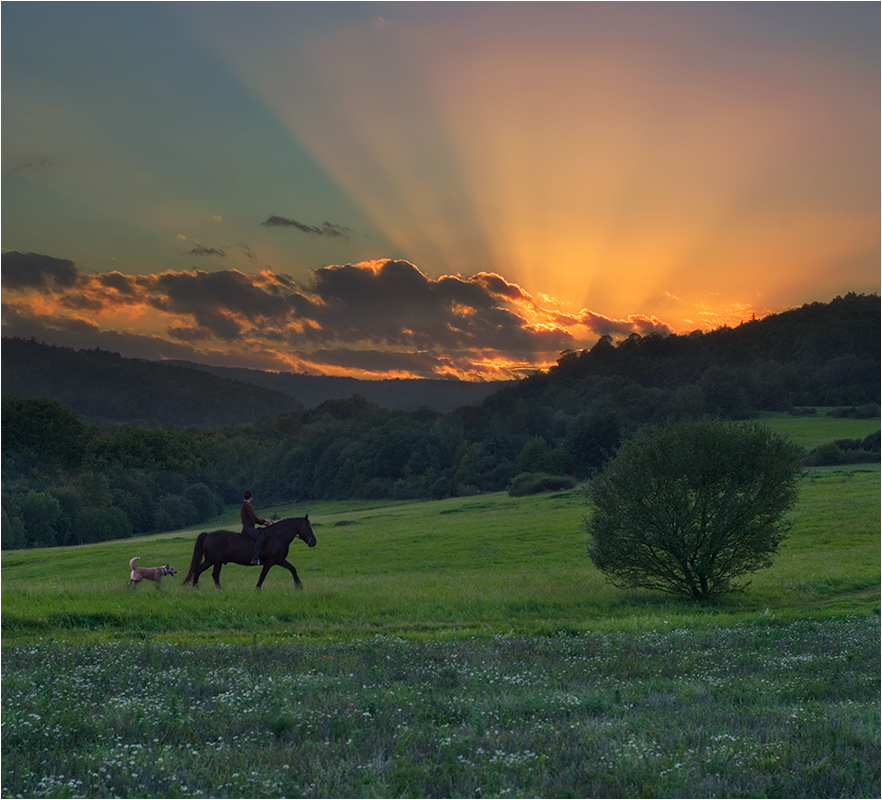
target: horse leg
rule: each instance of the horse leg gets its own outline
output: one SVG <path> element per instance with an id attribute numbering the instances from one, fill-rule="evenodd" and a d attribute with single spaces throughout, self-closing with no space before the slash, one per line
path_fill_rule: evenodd
<path id="1" fill-rule="evenodd" d="M 201 574 L 212 566 L 211 562 L 205 560 L 199 565 L 195 571 L 193 581 L 193 585 L 194 587 L 198 586 L 198 579 Z"/>
<path id="2" fill-rule="evenodd" d="M 299 578 L 296 570 L 294 566 L 286 560 L 279 565 L 286 568 L 290 571 L 292 575 L 297 589 L 302 589 L 302 584 Z"/>
<path id="3" fill-rule="evenodd" d="M 212 575 L 215 585 L 217 589 L 222 589 L 219 579 L 220 574 L 222 566 L 222 564 L 219 560 L 214 566 Z"/>
<path id="4" fill-rule="evenodd" d="M 267 563 L 264 562 L 260 576 L 255 588 L 260 589 L 264 580 L 267 575 L 273 564 Z"/>

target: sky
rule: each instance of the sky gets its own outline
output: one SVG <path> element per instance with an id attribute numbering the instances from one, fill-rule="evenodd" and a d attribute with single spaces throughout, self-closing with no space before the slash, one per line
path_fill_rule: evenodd
<path id="1" fill-rule="evenodd" d="M 365 378 L 509 379 L 555 363 L 562 351 L 590 347 L 599 337 L 709 330 L 851 292 L 876 293 L 880 287 L 880 6 L 877 2 L 691 3 L 589 2 L 173 2 L 4 2 L 2 6 L 2 334 L 66 346 L 114 350 L 125 356 Z"/>

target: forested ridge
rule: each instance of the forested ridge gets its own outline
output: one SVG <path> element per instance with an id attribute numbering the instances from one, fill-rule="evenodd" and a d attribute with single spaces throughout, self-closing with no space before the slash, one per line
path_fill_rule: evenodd
<path id="1" fill-rule="evenodd" d="M 668 420 L 714 416 L 741 420 L 764 410 L 806 413 L 818 406 L 836 406 L 841 414 L 878 416 L 880 389 L 880 297 L 850 294 L 827 303 L 813 303 L 788 312 L 703 334 L 632 336 L 618 343 L 605 336 L 589 350 L 563 353 L 556 366 L 491 395 L 483 403 L 444 413 L 424 408 L 409 412 L 383 408 L 359 395 L 326 401 L 313 408 L 263 414 L 249 424 L 170 426 L 127 425 L 103 430 L 89 424 L 55 399 L 18 396 L 7 372 L 3 388 L 3 548 L 79 543 L 186 526 L 212 516 L 250 487 L 262 506 L 279 501 L 356 497 L 399 498 L 439 497 L 575 483 L 601 466 L 623 439 L 638 429 Z M 810 454 L 808 458 L 879 460 L 879 435 L 860 441 L 837 443 L 825 454 Z M 108 357 L 107 380 L 129 380 L 124 359 Z"/>
<path id="2" fill-rule="evenodd" d="M 397 379 L 365 380 L 342 376 L 313 375 L 289 372 L 276 373 L 244 368 L 220 367 L 177 361 L 172 363 L 188 366 L 225 377 L 289 394 L 310 409 L 329 399 L 346 398 L 356 394 L 384 408 L 395 410 L 413 411 L 425 407 L 436 411 L 447 412 L 464 405 L 478 404 L 488 396 L 514 383 L 510 381 L 471 382 L 452 379 Z"/>
<path id="3" fill-rule="evenodd" d="M 59 401 L 84 419 L 105 425 L 123 422 L 144 425 L 197 425 L 210 426 L 253 421 L 261 417 L 302 410 L 304 405 L 285 393 L 214 375 L 191 367 L 124 357 L 117 353 L 100 349 L 82 350 L 48 345 L 32 340 L 4 337 L 2 343 L 3 393 L 24 397 L 43 397 Z"/>

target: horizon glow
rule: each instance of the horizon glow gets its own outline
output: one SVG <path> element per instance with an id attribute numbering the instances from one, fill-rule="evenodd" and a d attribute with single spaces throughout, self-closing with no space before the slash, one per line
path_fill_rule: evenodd
<path id="1" fill-rule="evenodd" d="M 117 349 L 227 364 L 365 376 L 449 375 L 469 379 L 504 376 L 553 363 L 560 349 L 590 346 L 607 327 L 616 333 L 706 330 L 846 293 L 879 291 L 879 9 L 862 4 L 624 4 L 610 3 L 174 4 L 169 8 L 110 3 L 106 12 L 50 5 L 39 26 L 31 8 L 4 9 L 4 249 L 76 262 L 77 282 L 72 291 L 4 287 L 4 334 L 31 331 L 57 342 L 117 342 Z M 379 305 L 364 314 L 355 298 L 339 299 L 341 315 L 359 320 L 360 330 L 338 328 L 340 317 L 309 318 L 299 300 L 263 331 L 249 310 L 167 306 L 156 292 L 137 301 L 107 295 L 107 275 L 136 275 L 141 287 L 213 272 L 264 296 L 317 298 L 321 280 L 345 274 L 354 281 L 401 262 Z M 16 33 L 44 38 L 31 66 L 18 62 Z M 72 28 L 97 44 L 74 56 Z M 163 44 L 167 55 L 154 76 L 149 45 Z M 428 323 L 407 314 L 419 294 Z M 509 338 L 478 343 L 477 332 L 506 332 Z M 131 56 L 122 51 L 147 26 L 146 37 Z M 481 294 L 458 306 L 451 289 Z M 388 319 L 401 322 L 400 334 L 388 330 Z"/>

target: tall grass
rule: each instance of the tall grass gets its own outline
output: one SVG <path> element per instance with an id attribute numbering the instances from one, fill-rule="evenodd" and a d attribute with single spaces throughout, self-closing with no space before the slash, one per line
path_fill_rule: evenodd
<path id="1" fill-rule="evenodd" d="M 730 628 L 703 627 L 636 634 L 619 632 L 415 642 L 381 636 L 353 642 L 256 646 L 117 645 L 13 648 L 4 658 L 2 795 L 34 797 L 867 797 L 879 797 L 878 624 L 866 617 L 776 624 L 763 620 Z"/>

